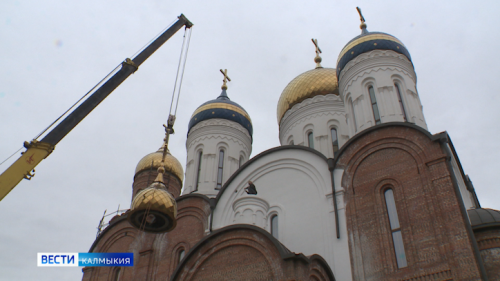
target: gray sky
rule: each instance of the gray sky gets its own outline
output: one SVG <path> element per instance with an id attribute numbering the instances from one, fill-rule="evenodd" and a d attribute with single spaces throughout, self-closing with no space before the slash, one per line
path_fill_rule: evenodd
<path id="1" fill-rule="evenodd" d="M 417 86 L 430 132 L 435 133 L 447 130 L 453 141 L 465 171 L 471 178 L 483 207 L 500 209 L 500 189 L 497 182 L 500 151 L 498 71 L 500 43 L 497 29 L 500 24 L 499 1 L 259 1 L 134 1 L 130 0 L 94 1 L 22 1 L 2 0 L 0 6 L 0 157 L 2 161 L 39 133 L 124 59 L 129 57 L 183 13 L 195 24 L 191 42 L 175 129 L 170 145 L 171 151 L 184 166 L 186 158 L 185 145 L 188 121 L 193 111 L 202 103 L 219 96 L 222 77 L 218 69 L 227 68 L 230 79 L 228 94 L 230 98 L 244 107 L 252 118 L 254 129 L 253 156 L 279 144 L 276 105 L 282 90 L 294 77 L 314 67 L 314 47 L 310 39 L 316 37 L 323 52 L 323 66 L 334 68 L 339 52 L 349 40 L 360 33 L 356 5 L 361 7 L 370 31 L 386 32 L 399 38 L 410 51 L 418 78 Z M 146 62 L 65 138 L 59 144 L 53 153 L 36 168 L 36 176 L 30 181 L 23 180 L 0 204 L 0 280 L 72 280 L 81 278 L 81 268 L 36 268 L 36 252 L 87 252 L 95 238 L 96 228 L 104 210 L 114 211 L 120 205 L 129 208 L 135 166 L 143 156 L 158 149 L 162 141 L 182 40 L 181 30 Z M 9 167 L 4 163 L 0 171 Z"/>

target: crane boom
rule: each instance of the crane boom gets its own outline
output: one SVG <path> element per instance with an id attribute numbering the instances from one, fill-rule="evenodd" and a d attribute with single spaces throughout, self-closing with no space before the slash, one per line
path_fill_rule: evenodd
<path id="1" fill-rule="evenodd" d="M 11 166 L 0 175 L 0 202 L 23 178 L 30 179 L 34 175 L 31 171 L 44 159 L 51 153 L 57 144 L 116 88 L 133 73 L 137 70 L 139 66 L 157 50 L 172 36 L 183 26 L 189 29 L 193 25 L 182 13 L 176 22 L 144 49 L 133 59 L 127 58 L 122 64 L 121 68 L 99 88 L 64 119 L 40 141 L 34 140 L 29 143 L 25 141 L 24 145 L 27 149 Z"/>

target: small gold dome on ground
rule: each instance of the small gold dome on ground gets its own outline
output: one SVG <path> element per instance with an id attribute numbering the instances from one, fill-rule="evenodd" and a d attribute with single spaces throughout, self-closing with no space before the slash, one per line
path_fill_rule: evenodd
<path id="1" fill-rule="evenodd" d="M 139 192 L 133 199 L 128 217 L 129 222 L 135 227 L 143 231 L 156 233 L 167 232 L 174 229 L 176 225 L 177 208 L 175 199 L 173 197 L 165 188 L 164 184 L 160 182 L 155 182 L 147 188 Z"/>
<path id="2" fill-rule="evenodd" d="M 319 95 L 335 94 L 338 95 L 338 85 L 336 73 L 336 70 L 332 68 L 317 68 L 301 74 L 292 80 L 283 91 L 278 102 L 277 111 L 278 125 L 280 123 L 285 113 L 295 105 L 309 98 Z"/>
<path id="3" fill-rule="evenodd" d="M 163 155 L 163 145 L 158 151 L 149 154 L 143 157 L 138 163 L 135 171 L 135 175 L 143 171 L 148 170 L 156 170 L 161 167 L 161 163 Z M 174 175 L 179 178 L 182 184 L 184 174 L 182 166 L 178 160 L 168 152 L 165 158 L 165 171 Z"/>

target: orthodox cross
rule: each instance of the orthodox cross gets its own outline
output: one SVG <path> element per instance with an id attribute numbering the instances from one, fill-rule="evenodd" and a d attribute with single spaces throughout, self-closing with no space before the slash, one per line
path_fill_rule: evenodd
<path id="1" fill-rule="evenodd" d="M 221 90 L 227 90 L 227 81 L 231 81 L 231 80 L 227 75 L 227 69 L 224 70 L 224 72 L 221 68 L 220 71 L 224 76 L 223 83 L 223 84 L 221 88 L 223 89 Z"/>
<path id="2" fill-rule="evenodd" d="M 360 16 L 360 19 L 362 23 L 365 23 L 365 20 L 363 16 L 360 8 L 358 7 L 356 7 L 357 10 Z"/>
<path id="3" fill-rule="evenodd" d="M 367 25 L 366 26 L 365 20 L 361 12 L 361 9 L 358 7 L 356 7 L 357 10 L 360 16 L 360 19 L 361 23 L 360 27 L 362 30 L 362 34 L 367 33 L 366 29 Z"/>
<path id="4" fill-rule="evenodd" d="M 316 54 L 319 56 L 320 53 L 322 53 L 321 49 L 319 48 L 317 39 L 311 39 L 316 48 Z"/>
<path id="5" fill-rule="evenodd" d="M 322 53 L 321 49 L 319 48 L 318 41 L 317 39 L 311 39 L 314 45 L 315 45 L 316 51 L 316 56 L 314 60 L 316 63 L 316 68 L 320 68 L 322 67 L 320 63 L 321 63 L 322 59 L 319 55 L 321 53 Z"/>

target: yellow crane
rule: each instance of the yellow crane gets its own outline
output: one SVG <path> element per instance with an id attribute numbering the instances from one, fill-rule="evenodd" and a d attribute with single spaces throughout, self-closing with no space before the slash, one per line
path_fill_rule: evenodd
<path id="1" fill-rule="evenodd" d="M 33 175 L 34 168 L 54 150 L 55 146 L 81 121 L 101 102 L 116 88 L 133 73 L 137 70 L 140 65 L 148 58 L 184 25 L 188 29 L 193 25 L 182 13 L 176 22 L 167 29 L 150 44 L 146 47 L 136 56 L 132 59 L 128 58 L 121 64 L 121 68 L 111 77 L 105 82 L 73 111 L 46 135 L 39 142 L 36 138 L 32 141 L 23 143 L 26 151 L 22 152 L 21 157 L 17 160 L 0 175 L 0 202 L 23 178 L 29 180 Z"/>

